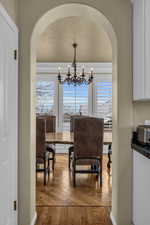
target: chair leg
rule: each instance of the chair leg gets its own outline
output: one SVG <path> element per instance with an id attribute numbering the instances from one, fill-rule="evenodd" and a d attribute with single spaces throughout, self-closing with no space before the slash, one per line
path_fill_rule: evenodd
<path id="1" fill-rule="evenodd" d="M 68 167 L 70 170 L 71 158 L 71 153 L 69 149 L 69 152 L 68 163 Z"/>
<path id="2" fill-rule="evenodd" d="M 53 161 L 52 159 L 53 163 L 52 161 L 52 168 L 54 172 L 55 160 L 55 152 L 53 152 Z"/>
<path id="3" fill-rule="evenodd" d="M 48 158 L 48 178 L 49 180 L 50 170 L 50 160 Z"/>
<path id="4" fill-rule="evenodd" d="M 46 176 L 47 172 L 46 165 L 46 158 L 44 161 L 44 185 L 46 185 Z"/>
<path id="5" fill-rule="evenodd" d="M 111 162 L 111 156 L 110 152 L 111 148 L 111 145 L 109 145 L 108 148 L 108 160 L 107 167 L 110 171 L 111 165 L 112 160 Z"/>
<path id="6" fill-rule="evenodd" d="M 37 181 L 38 176 L 37 171 L 37 162 L 36 164 L 36 183 Z"/>
<path id="7" fill-rule="evenodd" d="M 107 167 L 110 171 L 111 165 L 110 166 L 111 163 L 111 157 L 109 152 L 108 155 L 108 160 Z"/>
<path id="8" fill-rule="evenodd" d="M 74 159 L 73 164 L 73 186 L 76 187 L 76 163 Z"/>
<path id="9" fill-rule="evenodd" d="M 91 164 L 91 170 L 94 170 L 94 164 Z"/>
<path id="10" fill-rule="evenodd" d="M 103 162 L 101 157 L 100 162 L 100 169 L 99 167 L 100 171 L 100 186 L 102 186 L 102 177 L 103 167 L 102 162 Z"/>

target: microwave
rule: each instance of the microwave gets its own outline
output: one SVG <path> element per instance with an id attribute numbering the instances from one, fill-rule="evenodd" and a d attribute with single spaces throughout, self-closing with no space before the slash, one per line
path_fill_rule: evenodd
<path id="1" fill-rule="evenodd" d="M 139 143 L 144 144 L 150 144 L 150 125 L 141 125 L 137 127 L 137 139 Z"/>

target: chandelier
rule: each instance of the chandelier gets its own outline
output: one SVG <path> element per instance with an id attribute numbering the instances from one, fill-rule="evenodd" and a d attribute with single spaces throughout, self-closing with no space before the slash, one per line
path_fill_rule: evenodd
<path id="1" fill-rule="evenodd" d="M 66 75 L 66 77 L 63 81 L 62 79 L 60 66 L 58 69 L 59 70 L 58 75 L 58 80 L 60 84 L 65 84 L 63 83 L 72 84 L 75 86 L 83 84 L 87 84 L 87 85 L 91 83 L 92 83 L 93 79 L 93 69 L 92 67 L 88 78 L 86 78 L 86 74 L 83 66 L 82 69 L 82 70 L 80 74 L 77 74 L 77 66 L 76 55 L 77 45 L 78 47 L 77 43 L 73 43 L 73 45 L 72 45 L 74 49 L 74 57 L 72 65 L 73 71 L 72 73 L 71 71 L 71 67 L 72 66 L 68 65 L 68 71 Z"/>

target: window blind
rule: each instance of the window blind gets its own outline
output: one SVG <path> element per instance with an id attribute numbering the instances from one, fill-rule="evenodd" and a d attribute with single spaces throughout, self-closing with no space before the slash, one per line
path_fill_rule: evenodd
<path id="1" fill-rule="evenodd" d="M 50 80 L 44 81 L 45 80 L 40 80 L 36 82 L 36 113 L 44 114 L 46 113 L 50 114 L 54 114 L 54 96 L 55 86 L 55 82 L 53 81 L 48 81 Z"/>
<path id="2" fill-rule="evenodd" d="M 88 86 L 83 84 L 79 86 L 64 84 L 63 87 L 63 130 L 69 130 L 70 128 L 70 116 L 76 114 L 80 114 L 87 115 L 88 113 Z"/>
<path id="3" fill-rule="evenodd" d="M 99 118 L 104 118 L 105 126 L 105 128 L 112 128 L 112 81 L 98 81 L 98 79 L 95 83 L 96 101 L 96 108 L 95 112 L 96 116 L 101 117 Z"/>

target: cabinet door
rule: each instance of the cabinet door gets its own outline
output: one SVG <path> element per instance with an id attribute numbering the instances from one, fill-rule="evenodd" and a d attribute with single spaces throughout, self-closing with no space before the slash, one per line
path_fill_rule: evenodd
<path id="1" fill-rule="evenodd" d="M 134 100 L 141 100 L 145 98 L 145 37 L 144 33 L 145 31 L 144 27 L 145 19 L 145 1 L 141 0 L 135 0 L 134 3 L 133 12 L 134 10 L 133 21 L 133 94 Z"/>
<path id="2" fill-rule="evenodd" d="M 150 223 L 150 195 L 149 197 L 150 183 L 149 175 L 150 167 L 150 159 L 147 158 L 139 153 L 135 151 L 133 153 L 133 224 L 138 225 L 149 225 Z"/>
<path id="3" fill-rule="evenodd" d="M 145 99 L 150 99 L 150 0 L 145 0 Z"/>

